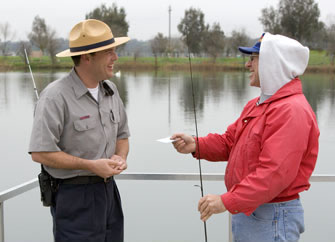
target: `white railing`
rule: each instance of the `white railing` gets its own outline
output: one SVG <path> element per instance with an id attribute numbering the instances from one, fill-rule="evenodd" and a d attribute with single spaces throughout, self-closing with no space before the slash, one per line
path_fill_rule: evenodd
<path id="1" fill-rule="evenodd" d="M 195 181 L 199 181 L 199 174 L 191 173 L 125 173 L 117 176 L 116 179 L 119 180 L 172 180 Z M 37 187 L 38 186 L 38 182 L 37 178 L 11 188 L 0 193 L 0 242 L 5 242 L 4 229 L 4 207 L 3 205 L 5 201 L 10 199 Z M 321 174 L 323 175 L 317 174 L 319 175 L 313 175 L 310 180 L 312 182 L 335 182 L 335 175 Z M 219 173 L 211 174 L 205 173 L 202 177 L 204 181 L 224 181 L 224 174 Z M 233 241 L 232 240 L 231 227 L 231 216 L 229 216 L 229 242 Z"/>

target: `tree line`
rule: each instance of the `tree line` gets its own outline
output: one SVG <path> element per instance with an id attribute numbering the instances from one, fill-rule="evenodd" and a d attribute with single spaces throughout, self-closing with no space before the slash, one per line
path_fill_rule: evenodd
<path id="1" fill-rule="evenodd" d="M 211 25 L 205 22 L 205 14 L 199 9 L 191 8 L 185 10 L 184 16 L 180 21 L 177 27 L 181 37 L 179 38 L 169 38 L 161 33 L 159 33 L 152 39 L 148 41 L 140 41 L 134 40 L 130 42 L 125 46 L 118 50 L 122 55 L 132 55 L 135 59 L 145 52 L 156 57 L 161 56 L 172 56 L 176 57 L 190 53 L 197 56 L 208 56 L 212 58 L 213 62 L 220 56 L 236 56 L 238 53 L 238 46 L 252 45 L 254 41 L 246 33 L 245 29 L 233 30 L 230 36 L 226 36 L 219 23 L 216 22 Z M 265 32 L 269 32 L 273 34 L 282 34 L 294 38 L 313 49 L 326 50 L 334 65 L 335 45 L 335 22 L 327 25 L 320 20 L 320 11 L 317 3 L 312 0 L 280 0 L 276 8 L 272 6 L 262 9 L 259 20 L 262 25 Z M 55 54 L 59 51 L 66 49 L 69 41 L 58 37 L 56 31 L 46 23 L 45 19 L 37 16 L 33 20 L 31 32 L 27 35 L 28 41 L 20 41 L 16 46 L 16 54 L 23 56 L 23 50 L 25 47 L 29 53 L 33 48 L 38 49 L 45 55 L 49 55 L 53 64 L 56 62 Z M 126 19 L 126 12 L 123 7 L 119 8 L 115 3 L 108 7 L 105 3 L 85 15 L 86 19 L 93 18 L 101 20 L 108 24 L 113 31 L 114 36 L 125 36 L 128 34 L 129 24 Z M 15 36 L 8 23 L 0 24 L 0 51 L 1 55 L 5 56 L 9 54 L 9 47 Z"/>

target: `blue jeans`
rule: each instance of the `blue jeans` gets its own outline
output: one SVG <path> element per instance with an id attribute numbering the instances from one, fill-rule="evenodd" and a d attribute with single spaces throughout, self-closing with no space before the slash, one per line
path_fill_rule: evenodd
<path id="1" fill-rule="evenodd" d="M 304 232 L 304 211 L 299 199 L 286 202 L 276 203 L 267 203 L 259 206 L 249 217 L 242 213 L 234 215 L 232 215 L 232 229 L 234 242 L 283 242 L 281 241 L 290 242 L 295 242 L 299 240 L 300 234 Z"/>

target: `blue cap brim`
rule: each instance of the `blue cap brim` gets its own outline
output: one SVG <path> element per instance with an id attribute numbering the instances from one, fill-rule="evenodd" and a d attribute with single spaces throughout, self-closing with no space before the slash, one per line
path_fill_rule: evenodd
<path id="1" fill-rule="evenodd" d="M 239 51 L 243 52 L 242 53 L 251 55 L 253 53 L 259 53 L 259 48 L 251 47 L 239 47 Z"/>
<path id="2" fill-rule="evenodd" d="M 261 43 L 262 39 L 265 34 L 266 33 L 263 33 L 259 40 L 256 42 L 254 46 L 250 47 L 239 47 L 239 49 L 242 53 L 247 54 L 258 53 L 260 52 Z"/>

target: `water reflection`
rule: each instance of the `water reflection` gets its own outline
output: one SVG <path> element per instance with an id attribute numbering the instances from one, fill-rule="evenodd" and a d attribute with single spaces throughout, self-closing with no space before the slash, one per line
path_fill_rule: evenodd
<path id="1" fill-rule="evenodd" d="M 5 109 L 6 109 L 8 101 L 7 90 L 7 77 L 6 73 L 2 73 L 4 74 L 0 75 L 0 110 Z"/>
<path id="2" fill-rule="evenodd" d="M 330 103 L 332 109 L 334 108 L 335 90 L 335 86 L 334 75 L 316 74 L 307 74 L 309 75 L 305 75 L 302 77 L 303 85 L 303 90 L 306 97 L 315 112 L 318 113 L 319 105 L 320 105 L 325 102 L 325 101 Z"/>
<path id="3" fill-rule="evenodd" d="M 112 81 L 117 85 L 120 95 L 126 107 L 129 101 L 128 91 L 129 78 L 138 84 L 135 85 L 141 85 L 145 82 L 150 84 L 150 95 L 154 97 L 168 93 L 171 100 L 171 93 L 177 93 L 178 100 L 178 104 L 183 110 L 186 119 L 190 119 L 193 114 L 192 85 L 189 72 L 165 72 L 158 71 L 154 72 L 126 72 L 122 75 L 118 77 L 113 77 Z M 220 103 L 225 95 L 231 95 L 231 100 L 236 103 L 241 103 L 245 104 L 249 97 L 248 93 L 250 88 L 247 73 L 239 72 L 194 72 L 193 76 L 194 92 L 196 104 L 196 109 L 200 117 L 203 117 L 204 109 L 208 101 L 215 103 Z M 318 113 L 319 106 L 328 101 L 331 108 L 334 109 L 335 99 L 335 84 L 334 75 L 320 74 L 306 74 L 302 77 L 304 94 L 315 112 Z M 31 77 L 29 73 L 8 73 L 4 72 L 0 74 L 0 109 L 6 109 L 10 103 L 8 92 L 14 92 L 19 93 L 19 96 L 29 94 L 32 100 L 35 100 Z M 35 72 L 34 76 L 37 88 L 39 92 L 44 89 L 47 84 L 65 75 L 68 72 Z M 13 81 L 17 81 L 17 86 L 13 87 Z M 14 88 L 15 90 L 8 90 L 8 88 Z M 172 104 L 170 99 L 168 105 Z M 255 91 L 256 96 L 259 94 Z M 9 80 L 11 83 L 9 87 Z"/>
<path id="4" fill-rule="evenodd" d="M 120 96 L 123 101 L 125 107 L 127 106 L 128 100 L 128 92 L 127 83 L 124 75 L 120 75 L 119 77 L 114 77 L 111 79 L 115 84 L 118 88 L 118 91 Z"/>
<path id="5" fill-rule="evenodd" d="M 131 156 L 147 161 L 153 160 L 151 165 L 144 165 L 138 162 L 129 168 L 133 171 L 163 171 L 167 169 L 173 171 L 174 168 L 166 164 L 154 164 L 155 158 L 148 158 L 143 151 L 151 147 L 155 147 L 158 156 L 165 153 L 163 161 L 176 158 L 162 148 L 151 142 L 174 132 L 184 132 L 195 133 L 192 93 L 192 85 L 189 72 L 167 72 L 157 71 L 155 72 L 122 72 L 120 76 L 111 79 L 117 85 L 120 95 L 124 102 L 128 114 L 132 137 L 132 147 Z M 240 72 L 193 72 L 193 78 L 196 110 L 200 135 L 205 135 L 209 132 L 216 132 L 221 133 L 225 131 L 226 127 L 237 119 L 246 103 L 251 99 L 259 95 L 260 89 L 249 86 L 248 73 Z M 15 118 L 19 120 L 23 117 L 30 117 L 24 125 L 27 136 L 24 146 L 19 149 L 26 151 L 31 127 L 33 109 L 36 101 L 31 77 L 29 72 L 9 72 L 0 74 L 0 117 L 4 125 L 0 128 L 1 134 L 8 133 L 8 126 L 13 125 Z M 302 77 L 304 93 L 317 115 L 321 132 L 320 157 L 329 160 L 335 140 L 334 130 L 335 126 L 335 84 L 334 75 L 318 74 L 307 74 Z M 65 72 L 34 72 L 37 89 L 40 91 L 49 83 L 69 73 Z M 24 152 L 19 159 L 30 159 Z M 19 132 L 17 137 L 12 137 L 14 144 L 16 139 L 22 139 Z M 324 163 L 319 169 L 332 166 Z M 6 144 L 7 139 L 1 138 L 0 143 Z"/>

